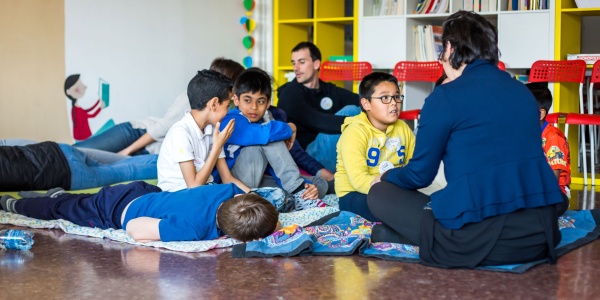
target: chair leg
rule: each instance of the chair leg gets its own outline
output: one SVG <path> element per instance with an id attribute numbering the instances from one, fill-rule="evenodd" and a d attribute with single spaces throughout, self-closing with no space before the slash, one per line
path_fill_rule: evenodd
<path id="1" fill-rule="evenodd" d="M 591 185 L 595 187 L 595 153 L 593 153 L 595 148 L 595 141 L 594 132 L 597 126 L 589 125 L 589 128 L 590 146 L 591 172 Z"/>

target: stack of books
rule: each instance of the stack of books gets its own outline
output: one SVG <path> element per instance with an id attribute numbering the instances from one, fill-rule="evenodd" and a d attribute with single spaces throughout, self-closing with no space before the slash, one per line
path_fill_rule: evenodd
<path id="1" fill-rule="evenodd" d="M 589 65 L 593 65 L 596 61 L 600 60 L 600 54 L 567 54 L 567 60 L 583 60 Z"/>
<path id="2" fill-rule="evenodd" d="M 448 13 L 449 5 L 451 0 L 418 0 L 414 13 L 417 14 L 439 14 Z"/>
<path id="3" fill-rule="evenodd" d="M 549 5 L 549 0 L 506 0 L 508 1 L 507 6 L 507 10 L 509 11 L 522 10 L 536 10 L 547 9 L 549 8 L 548 3 Z"/>
<path id="4" fill-rule="evenodd" d="M 439 59 L 439 57 L 443 50 L 442 35 L 442 26 L 428 25 L 419 25 L 414 27 L 415 43 L 415 61 L 435 61 Z"/>
<path id="5" fill-rule="evenodd" d="M 467 11 L 480 12 L 490 12 L 497 11 L 498 9 L 498 0 L 463 0 L 463 9 Z M 510 1 L 512 0 L 507 0 Z"/>
<path id="6" fill-rule="evenodd" d="M 404 14 L 404 0 L 374 0 L 372 8 L 372 15 L 375 16 L 402 15 Z"/>

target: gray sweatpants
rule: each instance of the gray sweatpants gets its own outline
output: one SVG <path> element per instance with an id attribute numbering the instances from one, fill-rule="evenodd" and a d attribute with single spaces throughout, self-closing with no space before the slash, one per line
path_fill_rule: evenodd
<path id="1" fill-rule="evenodd" d="M 304 179 L 301 175 L 299 170 L 284 142 L 280 141 L 265 145 L 247 146 L 242 149 L 231 171 L 232 175 L 241 181 L 250 188 L 255 188 L 260 187 L 267 165 L 272 167 L 276 176 L 280 179 L 282 187 L 286 192 L 291 193 L 300 187 L 304 183 Z M 327 190 L 327 182 L 318 177 L 313 177 L 311 181 L 316 185 L 319 191 L 319 196 L 324 195 Z"/>

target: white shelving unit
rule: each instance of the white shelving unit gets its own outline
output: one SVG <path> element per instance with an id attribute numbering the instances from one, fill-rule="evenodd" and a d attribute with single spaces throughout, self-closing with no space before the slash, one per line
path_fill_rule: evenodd
<path id="1" fill-rule="evenodd" d="M 419 0 L 404 0 L 404 15 L 373 16 L 373 6 L 378 0 L 359 0 L 358 15 L 358 61 L 369 61 L 376 70 L 391 70 L 399 60 L 415 61 L 414 30 L 415 25 L 441 25 L 453 13 L 463 9 L 463 0 L 450 0 L 449 13 L 439 14 L 413 14 Z M 500 60 L 504 62 L 509 72 L 514 73 L 522 73 L 529 68 L 534 61 L 542 59 L 554 59 L 554 1 L 550 1 L 550 9 L 542 10 L 507 11 L 508 0 L 499 0 L 496 11 L 479 13 L 497 27 L 499 47 L 501 53 Z M 408 83 L 404 91 L 407 101 L 407 109 L 421 108 L 425 98 L 433 88 L 432 84 L 416 83 Z"/>

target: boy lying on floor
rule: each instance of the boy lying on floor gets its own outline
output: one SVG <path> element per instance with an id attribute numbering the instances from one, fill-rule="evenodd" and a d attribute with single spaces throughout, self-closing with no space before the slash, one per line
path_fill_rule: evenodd
<path id="1" fill-rule="evenodd" d="M 123 229 L 137 242 L 163 241 L 194 241 L 215 239 L 225 235 L 243 242 L 264 238 L 280 228 L 277 209 L 267 200 L 255 193 L 246 194 L 234 184 L 220 184 L 201 186 L 176 192 L 163 192 L 157 187 L 140 181 L 127 184 L 103 187 L 97 194 L 79 194 L 57 193 L 53 195 L 17 200 L 7 195 L 0 197 L 0 205 L 3 210 L 33 218 L 46 220 L 61 219 L 67 220 L 81 226 L 103 228 Z"/>

